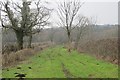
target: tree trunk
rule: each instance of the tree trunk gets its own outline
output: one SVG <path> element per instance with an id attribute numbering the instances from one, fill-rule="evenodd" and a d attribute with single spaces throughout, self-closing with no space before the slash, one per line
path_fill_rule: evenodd
<path id="1" fill-rule="evenodd" d="M 24 49 L 23 48 L 23 40 L 24 34 L 23 36 L 23 31 L 19 30 L 21 31 L 17 30 L 19 31 L 15 31 L 15 32 L 17 39 L 18 50 Z"/>
<path id="2" fill-rule="evenodd" d="M 30 35 L 29 38 L 28 44 L 28 48 L 29 48 L 33 47 L 31 46 L 32 40 L 32 35 Z"/>
<path id="3" fill-rule="evenodd" d="M 71 52 L 71 34 L 72 33 L 68 32 L 68 52 Z"/>

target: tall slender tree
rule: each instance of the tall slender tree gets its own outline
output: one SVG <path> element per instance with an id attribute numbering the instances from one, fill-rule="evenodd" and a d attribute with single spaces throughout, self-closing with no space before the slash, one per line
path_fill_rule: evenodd
<path id="1" fill-rule="evenodd" d="M 80 9 L 83 3 L 82 3 L 78 0 L 79 1 L 75 0 L 73 1 L 65 1 L 58 4 L 58 11 L 57 11 L 60 21 L 59 20 L 59 25 L 63 27 L 65 30 L 67 34 L 68 38 L 68 51 L 71 52 L 71 44 L 72 40 L 71 35 L 72 31 L 75 27 L 76 23 L 75 20 L 78 15 Z"/>

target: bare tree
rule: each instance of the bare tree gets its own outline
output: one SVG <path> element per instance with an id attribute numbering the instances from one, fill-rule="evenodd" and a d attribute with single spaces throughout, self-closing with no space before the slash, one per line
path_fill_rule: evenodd
<path id="1" fill-rule="evenodd" d="M 23 48 L 22 44 L 23 46 L 23 34 L 24 36 L 23 32 L 23 28 L 26 26 L 18 27 L 18 23 L 19 21 L 15 15 L 14 14 L 14 13 L 10 7 L 10 2 L 8 1 L 3 3 L 2 2 L 2 6 L 5 8 L 2 10 L 5 14 L 4 17 L 1 18 L 1 22 L 3 27 L 5 28 L 9 28 L 13 29 L 16 34 L 18 46 L 20 50 L 21 49 Z M 21 23 L 22 25 L 22 22 Z M 5 24 L 5 25 L 4 26 L 4 24 Z"/>
<path id="2" fill-rule="evenodd" d="M 68 50 L 70 53 L 71 49 L 71 41 L 72 43 L 71 34 L 72 30 L 74 29 L 76 25 L 75 20 L 83 3 L 79 2 L 81 1 L 77 1 L 73 0 L 75 1 L 65 1 L 62 3 L 58 4 L 58 15 L 60 20 L 59 23 L 60 26 L 64 27 L 64 28 L 66 31 L 68 38 L 68 47 L 69 45 Z"/>
<path id="3" fill-rule="evenodd" d="M 29 31 L 27 30 L 28 31 L 27 34 L 29 36 L 28 47 L 31 48 L 32 36 L 34 34 L 39 32 L 44 28 L 42 27 L 46 26 L 50 24 L 48 21 L 50 17 L 50 13 L 52 12 L 52 9 L 48 9 L 47 7 L 40 5 L 40 0 L 36 3 L 35 4 L 37 9 L 34 9 L 34 10 L 30 12 L 29 19 Z"/>
<path id="4" fill-rule="evenodd" d="M 17 38 L 18 48 L 18 49 L 22 49 L 23 47 L 23 40 L 24 36 L 30 36 L 29 43 L 30 48 L 31 46 L 32 34 L 34 34 L 38 32 L 40 32 L 41 28 L 41 26 L 44 26 L 48 24 L 47 21 L 49 19 L 50 15 L 49 16 L 50 12 L 49 12 L 50 10 L 49 9 L 45 7 L 40 5 L 40 0 L 37 0 L 39 1 L 35 2 L 36 8 L 34 9 L 30 9 L 31 2 L 26 0 L 23 0 L 22 3 L 22 5 L 20 5 L 17 3 L 12 2 L 12 3 L 9 1 L 5 2 L 1 2 L 3 7 L 2 9 L 1 7 L 1 11 L 4 12 L 5 15 L 1 15 L 2 19 L 1 20 L 2 25 L 4 28 L 8 28 L 13 29 L 15 33 Z"/>
<path id="5" fill-rule="evenodd" d="M 76 33 L 76 38 L 74 48 L 77 49 L 78 47 L 79 42 L 81 38 L 85 35 L 86 31 L 88 31 L 89 28 L 91 24 L 89 19 L 87 17 L 81 16 L 79 15 L 77 20 L 78 22 L 77 21 L 76 31 L 77 35 Z"/>

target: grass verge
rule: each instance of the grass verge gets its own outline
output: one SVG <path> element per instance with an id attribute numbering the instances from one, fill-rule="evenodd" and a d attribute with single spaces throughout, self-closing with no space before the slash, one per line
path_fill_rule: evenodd
<path id="1" fill-rule="evenodd" d="M 66 49 L 61 46 L 58 46 L 54 48 L 49 48 L 44 50 L 38 54 L 32 57 L 28 60 L 21 64 L 16 66 L 17 67 L 8 68 L 2 71 L 3 78 L 15 78 L 17 72 L 18 73 L 23 74 L 27 74 L 26 77 L 27 78 L 67 78 L 65 77 L 70 78 L 118 78 L 118 66 L 101 60 L 97 60 L 96 58 L 90 56 L 83 53 L 78 53 L 77 51 L 73 51 L 70 53 L 68 53 Z"/>

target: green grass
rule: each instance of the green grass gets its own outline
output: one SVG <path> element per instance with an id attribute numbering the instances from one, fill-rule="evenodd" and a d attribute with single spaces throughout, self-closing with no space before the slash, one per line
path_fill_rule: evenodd
<path id="1" fill-rule="evenodd" d="M 77 51 L 73 51 L 70 53 L 68 53 L 66 49 L 61 46 L 58 46 L 58 47 L 46 49 L 41 52 L 38 54 L 32 57 L 28 60 L 23 63 L 18 65 L 15 67 L 9 68 L 9 71 L 5 70 L 3 70 L 3 78 L 14 78 L 15 76 L 14 72 L 21 73 L 27 73 L 26 78 L 64 78 L 68 77 L 89 78 L 91 77 L 96 78 L 118 78 L 118 66 L 104 61 L 98 60 L 95 58 L 86 54 L 82 53 L 78 53 Z M 20 68 L 22 69 L 17 69 L 18 66 L 22 67 Z M 31 69 L 27 68 L 29 67 L 33 68 Z M 67 71 L 64 71 L 65 70 Z"/>

